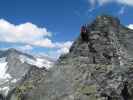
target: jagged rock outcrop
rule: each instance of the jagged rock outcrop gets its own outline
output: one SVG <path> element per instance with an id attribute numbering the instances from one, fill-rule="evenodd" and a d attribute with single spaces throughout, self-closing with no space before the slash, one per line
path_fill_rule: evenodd
<path id="1" fill-rule="evenodd" d="M 133 46 L 132 42 L 133 40 L 133 30 L 131 30 L 123 26 L 117 18 L 112 17 L 104 15 L 102 16 L 98 16 L 95 21 L 94 20 L 91 24 L 87 25 L 87 31 L 84 35 L 83 37 L 81 33 L 80 35 L 73 44 L 71 48 L 69 53 L 60 57 L 56 65 L 48 71 L 44 77 L 42 77 L 39 83 L 36 87 L 35 91 L 31 89 L 30 93 L 25 94 L 25 92 L 20 93 L 27 98 L 23 99 L 23 98 L 18 99 L 21 100 L 133 100 L 133 67 L 132 63 L 133 59 L 133 52 L 132 54 Z M 17 98 L 18 94 L 15 92 L 13 95 L 14 98 Z M 14 100 L 16 99 L 12 99 L 10 100 Z M 85 39 L 83 38 L 86 37 Z"/>

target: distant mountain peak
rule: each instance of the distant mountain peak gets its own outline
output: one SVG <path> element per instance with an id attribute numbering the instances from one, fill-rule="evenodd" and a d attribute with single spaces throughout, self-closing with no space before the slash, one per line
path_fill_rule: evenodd
<path id="1" fill-rule="evenodd" d="M 13 52 L 17 52 L 17 50 L 13 48 L 9 48 L 7 51 Z"/>
<path id="2" fill-rule="evenodd" d="M 3 51 L 5 50 L 0 51 L 0 94 L 5 95 L 3 96 L 7 96 L 9 92 L 13 90 L 16 86 L 17 84 L 21 83 L 21 80 L 23 83 L 23 77 L 25 77 L 25 75 L 29 74 L 29 70 L 30 72 L 34 71 L 35 72 L 37 70 L 41 72 L 41 70 L 47 69 L 51 67 L 52 67 L 54 62 L 52 60 L 42 57 L 44 58 L 41 58 L 35 57 L 29 54 L 25 53 L 24 53 L 13 48 L 7 50 Z M 35 67 L 34 69 L 31 67 Z M 1 100 L 1 96 L 0 99 Z M 10 86 L 11 85 L 13 86 Z"/>
<path id="3" fill-rule="evenodd" d="M 4 51 L 7 52 L 9 54 L 10 53 L 14 53 L 19 54 L 24 53 L 14 48 L 10 48 Z"/>

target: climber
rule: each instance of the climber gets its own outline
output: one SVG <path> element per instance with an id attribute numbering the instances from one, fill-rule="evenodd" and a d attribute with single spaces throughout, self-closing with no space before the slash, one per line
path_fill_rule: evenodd
<path id="1" fill-rule="evenodd" d="M 121 94 L 124 100 L 129 100 L 129 95 L 130 97 L 128 90 L 128 82 L 126 80 L 124 83 L 124 86 L 121 92 Z"/>
<path id="2" fill-rule="evenodd" d="M 81 28 L 81 33 L 80 31 L 81 35 L 83 41 L 88 41 L 87 28 L 84 24 Z"/>

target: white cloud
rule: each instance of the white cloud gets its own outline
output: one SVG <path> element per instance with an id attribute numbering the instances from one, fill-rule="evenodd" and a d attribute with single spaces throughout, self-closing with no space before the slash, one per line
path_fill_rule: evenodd
<path id="1" fill-rule="evenodd" d="M 16 49 L 24 52 L 28 52 L 28 53 L 32 51 L 33 49 L 33 47 L 29 45 L 26 45 L 22 46 L 17 46 L 13 48 L 17 48 Z"/>
<path id="2" fill-rule="evenodd" d="M 112 0 L 88 0 L 89 4 L 94 8 L 96 5 L 97 4 L 101 5 L 114 1 Z"/>
<path id="3" fill-rule="evenodd" d="M 101 5 L 112 2 L 114 0 L 97 0 L 97 2 Z"/>
<path id="4" fill-rule="evenodd" d="M 57 55 L 65 54 L 69 52 L 69 50 L 73 42 L 72 41 L 66 41 L 66 42 L 55 42 L 55 43 L 52 43 L 51 40 L 48 39 L 46 39 L 42 41 L 40 40 L 40 41 L 38 41 L 36 43 L 34 43 L 35 45 L 39 45 L 43 47 L 48 47 L 52 49 L 53 48 L 53 49 L 57 49 L 57 50 L 55 50 L 55 52 Z M 53 51 L 52 54 L 53 54 Z M 43 44 L 43 43 L 45 43 Z M 44 42 L 43 42 L 44 41 Z"/>
<path id="5" fill-rule="evenodd" d="M 127 27 L 131 29 L 133 29 L 133 24 L 129 24 Z"/>
<path id="6" fill-rule="evenodd" d="M 116 0 L 117 2 L 125 5 L 133 6 L 133 0 Z"/>
<path id="7" fill-rule="evenodd" d="M 7 47 L 0 47 L 0 50 L 6 50 L 12 48 L 13 48 L 20 51 L 29 53 L 35 48 L 29 45 L 11 45 Z"/>
<path id="8" fill-rule="evenodd" d="M 56 46 L 54 44 L 50 39 L 46 38 L 45 39 L 41 39 L 36 41 L 30 42 L 29 44 L 42 47 L 53 48 Z"/>
<path id="9" fill-rule="evenodd" d="M 111 2 L 114 2 L 125 5 L 133 6 L 133 0 L 89 0 L 89 3 L 92 5 L 96 5 L 97 2 L 99 5 L 103 5 Z"/>
<path id="10" fill-rule="evenodd" d="M 40 55 L 43 56 L 41 55 L 47 56 L 54 59 L 58 59 L 60 56 L 60 55 L 68 53 L 71 46 L 73 42 L 69 41 L 62 43 L 56 43 L 56 48 L 54 49 L 49 50 L 46 54 L 46 52 L 41 52 Z"/>
<path id="11" fill-rule="evenodd" d="M 70 46 L 72 45 L 72 41 L 62 42 L 51 42 L 53 41 L 49 38 L 52 36 L 52 33 L 48 31 L 47 30 L 45 27 L 39 27 L 36 25 L 29 22 L 17 25 L 12 24 L 9 22 L 3 19 L 0 19 L 0 42 L 5 42 L 21 44 L 22 45 L 15 46 L 12 48 L 16 48 L 18 50 L 26 52 L 31 52 L 34 48 L 34 46 L 43 47 L 45 48 L 56 49 L 55 52 L 53 49 L 53 53 L 55 53 L 55 55 L 59 55 L 61 54 L 68 53 L 69 51 Z"/>
<path id="12" fill-rule="evenodd" d="M 66 48 L 70 48 L 70 46 L 71 46 L 73 42 L 71 41 L 66 41 L 68 42 L 64 42 L 58 43 L 59 42 L 55 43 L 55 45 L 57 48 L 61 48 L 65 47 Z"/>
<path id="13" fill-rule="evenodd" d="M 43 28 L 39 27 L 36 25 L 29 22 L 22 24 L 16 25 L 12 24 L 9 22 L 3 19 L 0 19 L 0 41 L 4 42 L 17 43 L 21 43 L 33 45 L 38 46 L 51 47 L 52 43 L 50 39 L 46 38 L 49 36 L 51 36 L 51 32 L 48 32 L 46 28 Z"/>
<path id="14" fill-rule="evenodd" d="M 71 46 L 73 42 L 72 41 L 68 41 L 66 42 L 60 43 L 56 43 L 56 48 L 57 46 L 56 50 L 52 50 L 48 51 L 47 55 L 51 57 L 52 58 L 57 59 L 60 55 L 68 53 Z"/>
<path id="15" fill-rule="evenodd" d="M 61 43 L 56 43 L 56 45 L 59 49 L 60 48 L 57 52 L 61 54 L 63 54 L 68 53 L 71 46 L 73 42 L 69 41 L 68 41 L 64 43 L 59 44 Z"/>

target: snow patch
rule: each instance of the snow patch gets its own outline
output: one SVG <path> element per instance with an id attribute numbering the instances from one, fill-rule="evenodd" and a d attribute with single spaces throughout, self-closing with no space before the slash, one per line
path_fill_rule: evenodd
<path id="1" fill-rule="evenodd" d="M 53 63 L 45 59 L 37 58 L 36 60 L 36 64 L 35 65 L 40 67 L 40 68 L 44 67 L 48 69 L 53 66 Z"/>
<path id="2" fill-rule="evenodd" d="M 5 97 L 7 95 L 10 89 L 9 87 L 2 87 L 1 89 L 0 87 L 0 91 L 4 93 Z"/>
<path id="3" fill-rule="evenodd" d="M 12 77 L 7 73 L 6 72 L 8 68 L 7 63 L 8 62 L 0 62 L 0 80 L 3 79 L 8 79 Z"/>
<path id="4" fill-rule="evenodd" d="M 20 60 L 23 64 L 25 62 L 29 64 L 37 66 L 39 68 L 43 68 L 44 67 L 48 69 L 53 66 L 53 63 L 46 59 L 39 58 L 33 59 L 27 57 L 23 55 L 20 55 Z"/>
<path id="5" fill-rule="evenodd" d="M 12 81 L 11 79 L 11 83 L 16 83 L 17 81 L 17 79 L 13 79 Z"/>
<path id="6" fill-rule="evenodd" d="M 23 55 L 20 55 L 19 57 L 21 62 L 23 63 L 28 62 L 26 63 L 31 64 L 35 61 L 34 60 L 27 57 Z"/>

